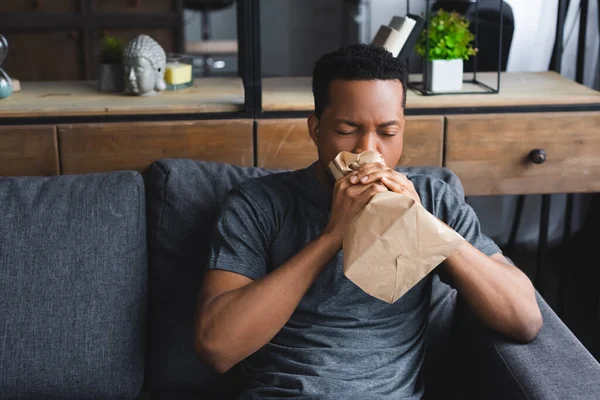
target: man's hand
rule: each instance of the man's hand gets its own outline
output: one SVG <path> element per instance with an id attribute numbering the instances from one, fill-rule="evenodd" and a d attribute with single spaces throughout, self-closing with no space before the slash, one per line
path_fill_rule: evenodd
<path id="1" fill-rule="evenodd" d="M 352 221 L 359 212 L 363 210 L 366 205 L 375 194 L 388 191 L 383 185 L 376 181 L 370 183 L 360 184 L 354 184 L 349 181 L 352 174 L 348 174 L 336 182 L 334 189 L 332 204 L 332 211 L 330 220 L 323 233 L 331 235 L 339 244 L 339 248 L 342 246 L 343 238 L 345 232 Z"/>
<path id="2" fill-rule="evenodd" d="M 416 191 L 412 182 L 404 175 L 380 163 L 364 164 L 356 171 L 349 174 L 351 184 L 357 184 L 368 185 L 373 183 L 380 182 L 391 191 L 396 193 L 408 195 L 419 204 L 421 203 L 420 198 Z"/>

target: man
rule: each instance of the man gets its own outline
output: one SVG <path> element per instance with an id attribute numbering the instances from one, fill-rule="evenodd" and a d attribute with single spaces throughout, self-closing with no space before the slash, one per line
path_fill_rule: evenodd
<path id="1" fill-rule="evenodd" d="M 435 271 L 445 271 L 479 318 L 490 327 L 518 341 L 527 342 L 536 336 L 542 323 L 532 284 L 520 270 L 508 263 L 492 240 L 482 234 L 474 211 L 442 181 L 425 175 L 406 176 L 394 170 L 402 154 L 407 75 L 406 66 L 383 49 L 368 45 L 351 45 L 324 56 L 316 64 L 313 75 L 315 111 L 308 119 L 308 131 L 318 150 L 319 160 L 308 168 L 245 181 L 228 195 L 214 231 L 214 241 L 198 304 L 196 328 L 196 349 L 204 361 L 223 373 L 240 362 L 245 388 L 243 398 L 276 398 L 300 396 L 338 399 L 357 398 L 419 398 L 424 392 L 419 372 L 422 364 L 432 275 L 422 280 L 394 304 L 389 304 L 368 295 L 343 275 L 342 237 L 349 224 L 375 194 L 387 190 L 409 195 L 463 236 L 466 242 Z M 368 150 L 380 152 L 387 164 L 368 164 L 335 183 L 327 165 L 341 150 L 359 153 Z"/>

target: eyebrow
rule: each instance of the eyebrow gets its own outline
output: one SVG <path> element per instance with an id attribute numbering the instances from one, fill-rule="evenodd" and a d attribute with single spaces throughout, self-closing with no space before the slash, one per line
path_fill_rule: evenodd
<path id="1" fill-rule="evenodd" d="M 334 122 L 338 123 L 342 123 L 353 127 L 358 127 L 361 125 L 360 124 L 354 121 L 343 119 L 339 119 Z M 392 126 L 399 126 L 400 124 L 398 120 L 391 120 L 382 123 L 377 126 L 381 128 Z"/>

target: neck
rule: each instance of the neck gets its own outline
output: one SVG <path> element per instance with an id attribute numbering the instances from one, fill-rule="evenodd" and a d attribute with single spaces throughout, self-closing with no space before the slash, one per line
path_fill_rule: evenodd
<path id="1" fill-rule="evenodd" d="M 330 172 L 326 169 L 320 161 L 315 165 L 315 171 L 316 177 L 320 184 L 325 187 L 329 188 L 333 188 L 335 184 L 335 181 L 333 177 Z"/>

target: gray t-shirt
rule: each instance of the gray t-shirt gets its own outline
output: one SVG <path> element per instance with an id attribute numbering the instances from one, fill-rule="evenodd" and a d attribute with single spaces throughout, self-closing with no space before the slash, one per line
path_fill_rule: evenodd
<path id="1" fill-rule="evenodd" d="M 301 301 L 288 322 L 269 343 L 240 363 L 244 383 L 243 399 L 259 399 L 293 397 L 328 399 L 416 399 L 422 396 L 424 389 L 420 371 L 424 356 L 431 286 L 431 275 L 422 280 L 394 304 L 389 304 L 368 295 L 343 275 L 343 254 L 341 250 L 329 263 Z M 329 221 L 333 189 L 322 186 L 315 177 L 314 164 L 308 168 L 247 180 L 231 191 L 222 207 L 215 229 L 208 268 L 226 270 L 256 279 L 278 268 L 320 234 Z M 489 255 L 501 252 L 493 241 L 481 233 L 478 220 L 473 210 L 442 180 L 426 175 L 409 175 L 425 208 L 446 223 L 482 252 Z"/>

